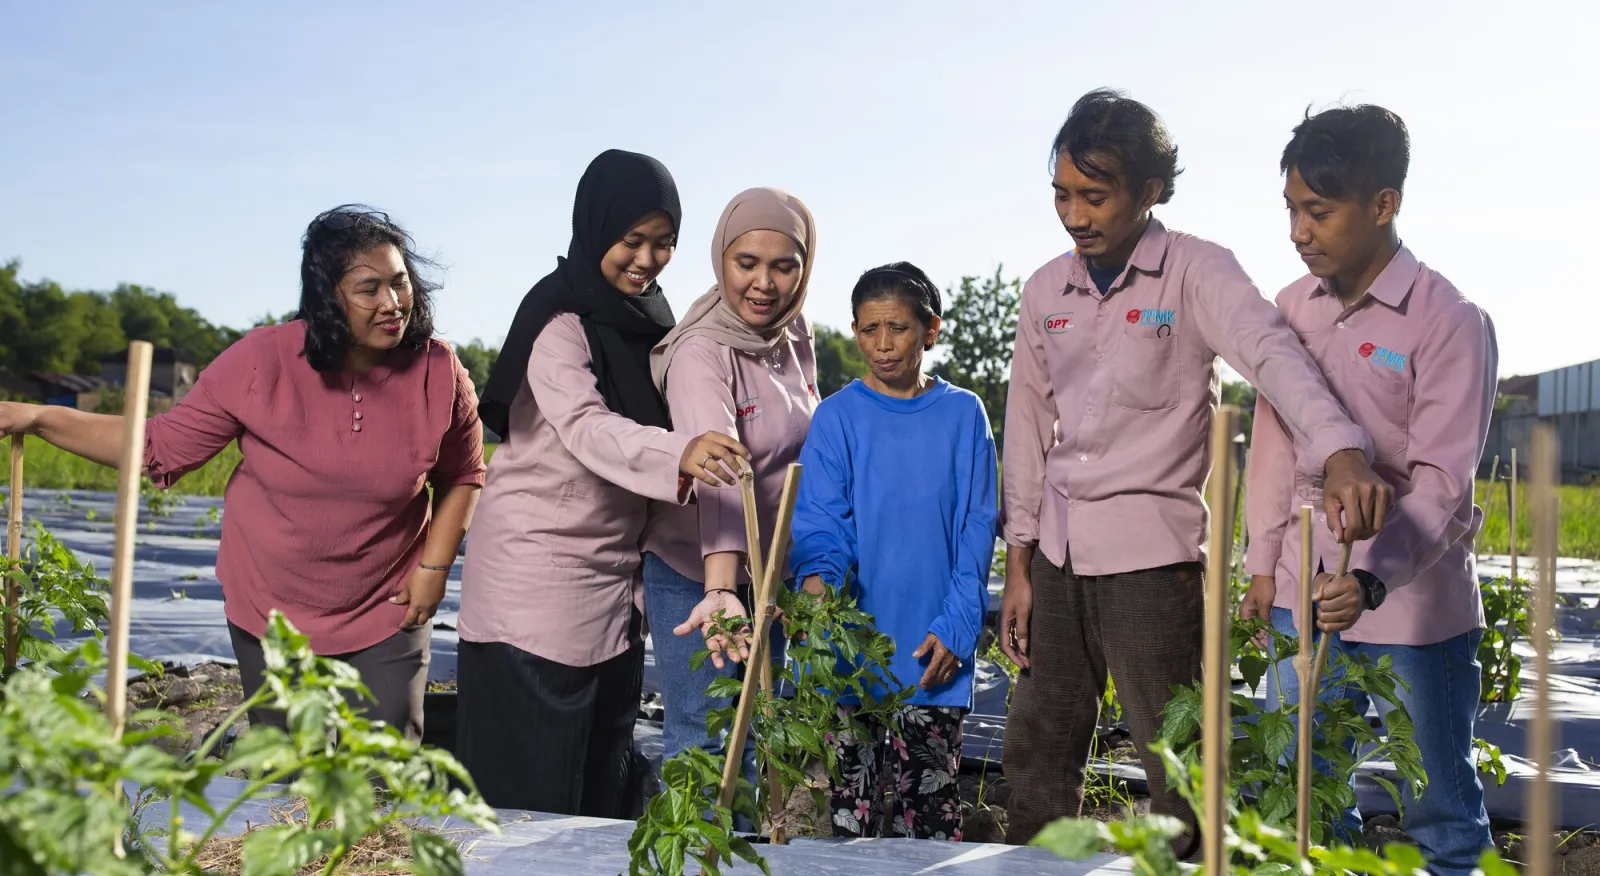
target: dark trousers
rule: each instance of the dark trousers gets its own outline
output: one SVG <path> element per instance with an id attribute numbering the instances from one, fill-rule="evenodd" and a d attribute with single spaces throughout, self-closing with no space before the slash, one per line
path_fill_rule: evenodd
<path id="1" fill-rule="evenodd" d="M 1172 687 L 1200 680 L 1203 637 L 1203 573 L 1197 562 L 1106 576 L 1076 576 L 1069 561 L 1059 568 L 1037 552 L 1031 567 L 1033 599 L 1028 652 L 1031 668 L 1021 673 L 1009 707 L 1003 753 L 1003 769 L 1011 790 L 1007 843 L 1024 845 L 1051 820 L 1080 815 L 1085 774 L 1109 674 L 1149 781 L 1152 812 L 1178 817 L 1189 829 L 1174 845 L 1181 858 L 1193 852 L 1198 831 L 1192 807 L 1166 788 L 1164 764 L 1146 748 L 1157 737 Z"/>
<path id="2" fill-rule="evenodd" d="M 625 818 L 632 765 L 632 739 L 640 703 L 644 649 L 642 638 L 636 638 L 625 653 L 593 666 L 573 667 L 547 660 L 504 643 L 458 642 L 458 755 L 487 803 L 497 808 L 609 818 Z"/>
<path id="3" fill-rule="evenodd" d="M 421 741 L 423 725 L 423 702 L 429 661 L 432 626 L 428 624 L 411 630 L 401 630 L 376 645 L 353 653 L 338 655 L 321 655 L 347 663 L 358 671 L 362 681 L 373 694 L 373 702 L 349 697 L 351 706 L 371 718 L 399 728 L 408 739 Z M 265 667 L 264 654 L 260 640 L 229 622 L 229 631 L 240 672 L 244 698 L 250 698 L 263 684 Z M 261 724 L 286 728 L 286 716 L 277 710 L 253 709 L 248 716 L 252 725 Z"/>

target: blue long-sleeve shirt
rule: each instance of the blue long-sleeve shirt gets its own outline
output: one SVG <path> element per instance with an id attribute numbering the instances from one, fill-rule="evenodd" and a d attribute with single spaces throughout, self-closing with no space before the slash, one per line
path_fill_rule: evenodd
<path id="1" fill-rule="evenodd" d="M 998 519 L 996 454 L 988 419 L 978 396 L 940 380 L 922 395 L 904 400 L 877 393 L 858 380 L 821 402 L 816 411 L 799 461 L 804 465 L 794 517 L 790 561 L 798 584 L 813 574 L 838 588 L 847 578 L 861 608 L 875 617 L 878 629 L 892 638 L 897 648 L 890 667 L 904 688 L 917 688 L 930 658 L 912 656 L 931 631 L 962 663 L 951 681 L 930 691 L 917 689 L 911 704 L 972 708 L 975 654 L 987 607 L 987 587 Z"/>

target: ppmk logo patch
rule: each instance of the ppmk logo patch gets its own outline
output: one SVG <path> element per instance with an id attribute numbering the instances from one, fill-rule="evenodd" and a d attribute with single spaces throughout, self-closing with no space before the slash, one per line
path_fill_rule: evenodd
<path id="1" fill-rule="evenodd" d="M 1125 318 L 1129 324 L 1147 326 L 1171 326 L 1175 321 L 1175 309 L 1133 309 L 1128 311 Z"/>
<path id="2" fill-rule="evenodd" d="M 1360 345 L 1358 352 L 1361 357 L 1369 360 L 1389 370 L 1403 373 L 1408 359 L 1408 354 L 1400 353 L 1374 344 L 1370 342 L 1366 342 Z"/>

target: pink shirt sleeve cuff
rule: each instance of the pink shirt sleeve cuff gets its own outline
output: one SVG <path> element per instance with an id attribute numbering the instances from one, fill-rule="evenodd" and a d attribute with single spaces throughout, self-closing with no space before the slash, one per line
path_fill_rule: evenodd
<path id="1" fill-rule="evenodd" d="M 1245 571 L 1250 576 L 1275 576 L 1282 549 L 1282 541 L 1272 540 L 1251 539 L 1246 558 Z"/>
<path id="2" fill-rule="evenodd" d="M 1310 483 L 1320 488 L 1324 481 L 1326 461 L 1337 452 L 1349 449 L 1360 450 L 1370 464 L 1372 460 L 1372 445 L 1370 437 L 1363 429 L 1352 424 L 1346 428 L 1328 430 L 1317 436 L 1306 454 L 1298 455 L 1298 463 L 1301 468 L 1300 475 Z"/>

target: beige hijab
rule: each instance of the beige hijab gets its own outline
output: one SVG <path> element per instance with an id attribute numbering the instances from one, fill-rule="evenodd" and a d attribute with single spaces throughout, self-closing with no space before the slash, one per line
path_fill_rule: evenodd
<path id="1" fill-rule="evenodd" d="M 718 343 L 745 352 L 763 354 L 773 351 L 783 338 L 789 325 L 801 314 L 815 256 L 815 233 L 812 213 L 797 197 L 777 189 L 762 187 L 749 189 L 734 197 L 724 209 L 713 237 L 712 254 L 716 284 L 696 301 L 678 324 L 651 351 L 651 371 L 656 386 L 664 392 L 668 367 L 677 350 L 685 340 L 698 335 L 708 336 Z M 768 325 L 757 329 L 739 317 L 723 296 L 723 258 L 726 251 L 742 234 L 757 230 L 775 231 L 788 235 L 797 243 L 803 255 L 802 275 L 790 306 Z"/>

